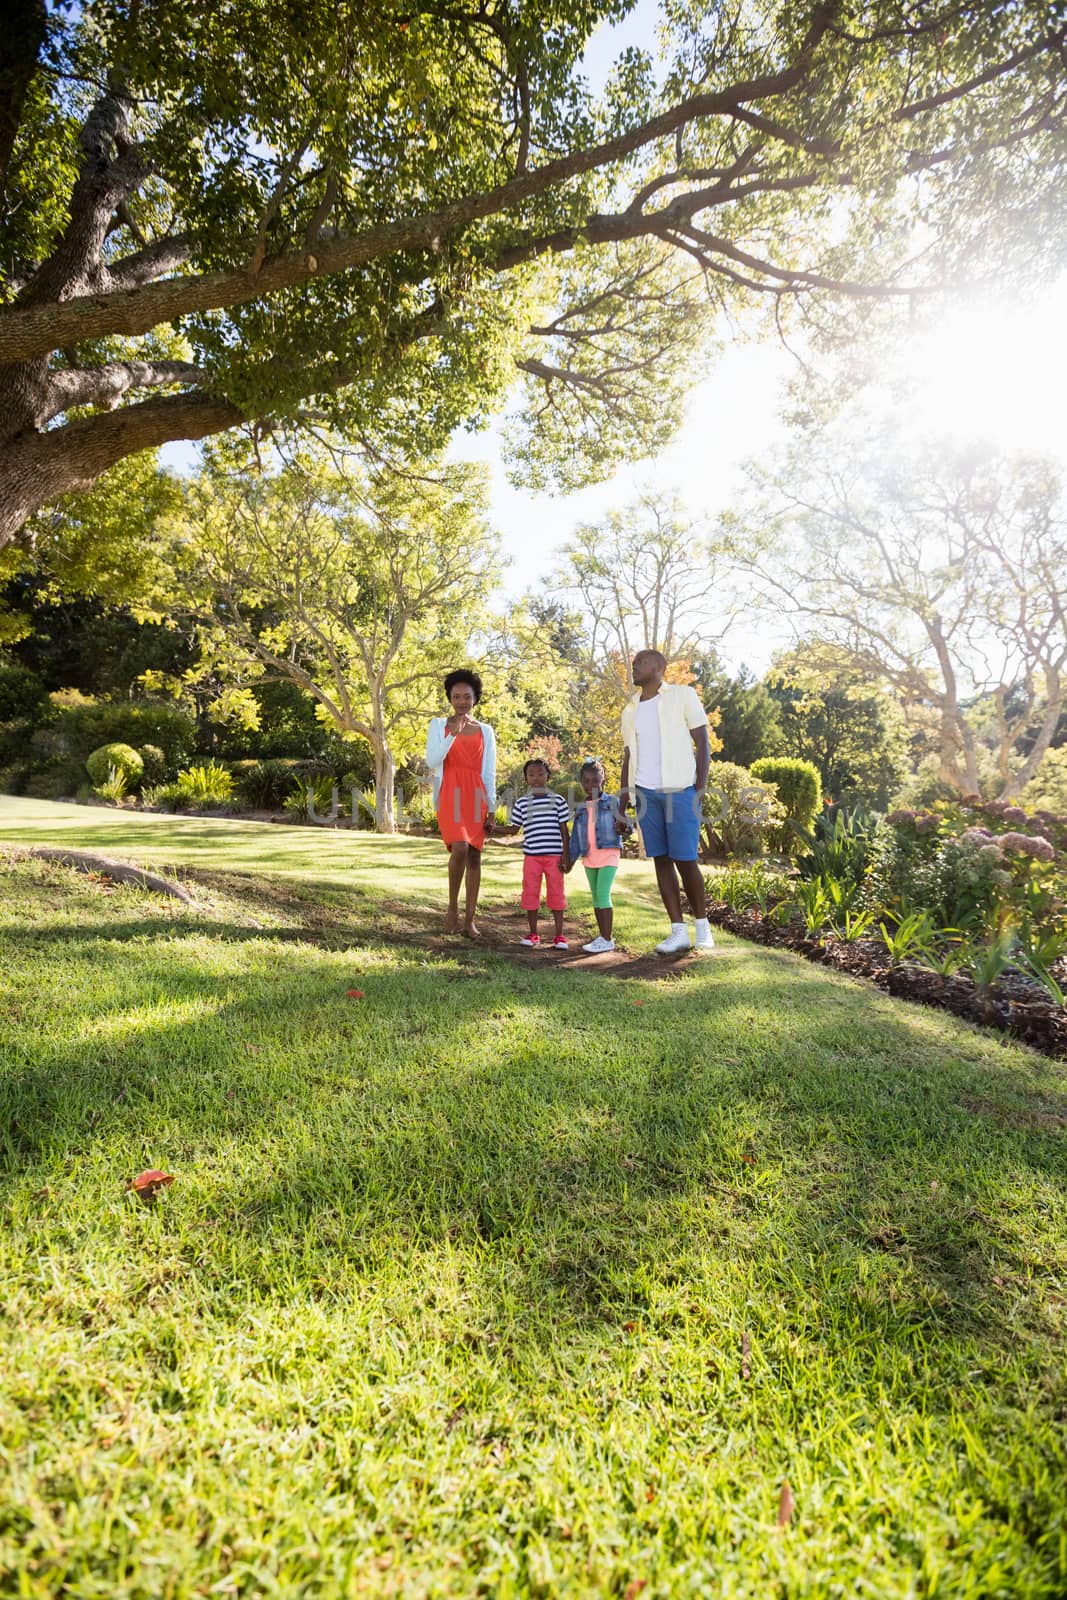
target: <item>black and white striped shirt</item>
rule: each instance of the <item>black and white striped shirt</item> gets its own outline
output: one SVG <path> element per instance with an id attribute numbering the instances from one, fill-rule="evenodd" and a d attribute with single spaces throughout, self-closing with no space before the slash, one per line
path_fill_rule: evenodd
<path id="1" fill-rule="evenodd" d="M 534 855 L 558 855 L 562 852 L 561 828 L 566 828 L 569 815 L 566 801 L 560 796 L 551 792 L 540 794 L 530 792 L 515 800 L 510 817 L 511 825 L 522 825 L 524 853 Z"/>

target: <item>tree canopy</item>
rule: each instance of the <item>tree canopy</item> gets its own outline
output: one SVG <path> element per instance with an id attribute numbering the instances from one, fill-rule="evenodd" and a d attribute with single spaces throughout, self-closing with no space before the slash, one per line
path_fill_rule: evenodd
<path id="1" fill-rule="evenodd" d="M 14 539 L 34 513 L 144 449 L 240 427 L 316 416 L 377 452 L 432 456 L 456 425 L 477 422 L 521 376 L 528 390 L 512 440 L 517 467 L 530 476 L 576 483 L 669 436 L 711 317 L 725 305 L 816 296 L 908 296 L 959 274 L 1043 260 L 1061 244 L 1065 20 L 1058 0 L 967 0 L 943 7 L 900 0 L 665 1 L 663 71 L 641 51 L 624 52 L 599 100 L 584 81 L 581 55 L 596 25 L 624 16 L 627 0 L 442 0 L 419 7 L 313 0 L 89 0 L 77 7 L 13 0 L 8 19 L 12 48 L 0 79 L 0 544 Z"/>
<path id="2" fill-rule="evenodd" d="M 242 699 L 253 719 L 259 712 L 248 690 L 263 679 L 294 684 L 314 699 L 319 717 L 340 733 L 365 738 L 374 757 L 377 819 L 381 831 L 392 831 L 397 761 L 422 749 L 427 718 L 440 705 L 443 674 L 467 657 L 471 636 L 487 618 L 486 599 L 496 586 L 499 562 L 496 544 L 484 521 L 482 473 L 475 466 L 456 466 L 434 475 L 365 474 L 357 463 L 319 457 L 292 460 L 271 474 L 237 468 L 207 472 L 189 488 L 186 506 L 172 530 L 173 573 L 160 595 L 165 605 L 198 621 L 202 664 L 220 678 L 222 707 Z"/>

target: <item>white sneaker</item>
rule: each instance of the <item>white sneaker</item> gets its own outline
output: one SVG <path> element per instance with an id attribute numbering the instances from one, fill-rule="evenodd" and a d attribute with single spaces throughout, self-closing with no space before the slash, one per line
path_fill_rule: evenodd
<path id="1" fill-rule="evenodd" d="M 615 940 L 599 935 L 590 942 L 583 945 L 583 950 L 588 953 L 597 954 L 610 952 L 615 949 Z"/>
<path id="2" fill-rule="evenodd" d="M 690 940 L 688 931 L 684 927 L 679 930 L 673 932 L 655 947 L 657 953 L 666 955 L 687 952 L 690 948 Z"/>
<path id="3" fill-rule="evenodd" d="M 706 933 L 697 935 L 695 939 L 693 948 L 697 952 L 712 952 L 715 948 L 715 942 L 709 929 Z"/>

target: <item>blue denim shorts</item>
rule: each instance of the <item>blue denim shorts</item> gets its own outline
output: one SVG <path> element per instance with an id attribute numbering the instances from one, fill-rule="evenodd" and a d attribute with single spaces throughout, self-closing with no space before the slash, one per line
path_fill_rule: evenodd
<path id="1" fill-rule="evenodd" d="M 692 786 L 683 790 L 665 791 L 637 787 L 637 817 L 646 854 L 651 857 L 668 856 L 672 861 L 697 861 L 702 817 L 696 787 Z"/>

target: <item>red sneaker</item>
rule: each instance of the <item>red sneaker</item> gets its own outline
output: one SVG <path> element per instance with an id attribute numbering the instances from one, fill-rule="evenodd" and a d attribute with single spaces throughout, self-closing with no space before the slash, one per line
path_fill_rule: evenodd
<path id="1" fill-rule="evenodd" d="M 540 934 L 534 933 L 526 936 L 520 941 L 523 946 L 530 947 L 538 947 L 541 943 Z"/>
<path id="2" fill-rule="evenodd" d="M 560 935 L 554 938 L 552 947 L 555 949 L 568 949 L 569 945 L 567 940 L 564 936 Z"/>

